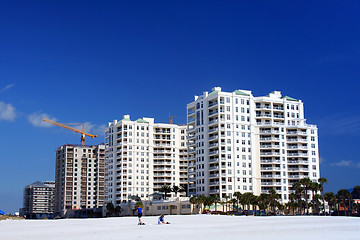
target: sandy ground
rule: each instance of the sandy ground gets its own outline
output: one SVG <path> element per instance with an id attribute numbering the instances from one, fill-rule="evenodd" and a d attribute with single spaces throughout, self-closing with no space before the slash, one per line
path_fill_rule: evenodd
<path id="1" fill-rule="evenodd" d="M 100 240 L 131 239 L 163 240 L 183 239 L 187 240 L 194 239 L 258 239 L 265 240 L 272 239 L 281 240 L 283 239 L 300 240 L 320 239 L 329 240 L 333 239 L 340 240 L 360 239 L 360 218 L 343 217 L 291 216 L 263 217 L 194 215 L 190 216 L 165 216 L 165 221 L 169 221 L 171 225 L 157 225 L 157 217 L 143 217 L 143 221 L 147 224 L 144 226 L 137 226 L 137 218 L 132 217 L 94 219 L 73 219 L 51 220 L 10 220 L 0 221 L 0 240 L 45 240 L 54 239 L 65 240 L 70 239 L 83 240 L 102 239 Z"/>

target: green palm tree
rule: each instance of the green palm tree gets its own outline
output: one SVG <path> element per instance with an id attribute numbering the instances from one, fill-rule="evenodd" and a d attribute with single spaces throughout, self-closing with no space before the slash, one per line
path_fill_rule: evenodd
<path id="1" fill-rule="evenodd" d="M 226 194 L 224 198 L 227 200 L 225 201 L 226 207 L 226 212 L 228 212 L 228 199 L 231 198 L 227 195 Z"/>
<path id="2" fill-rule="evenodd" d="M 293 188 L 295 192 L 294 193 L 297 199 L 298 210 L 299 214 L 302 214 L 302 197 L 304 190 L 304 189 L 299 181 L 293 184 Z"/>
<path id="3" fill-rule="evenodd" d="M 336 195 L 339 200 L 341 200 L 341 201 L 343 204 L 345 216 L 347 215 L 346 206 L 346 200 L 352 199 L 351 198 L 352 196 L 350 192 L 348 191 L 350 190 L 344 189 L 340 189 L 337 193 L 337 195 Z"/>
<path id="4" fill-rule="evenodd" d="M 328 202 L 329 208 L 329 216 L 330 214 L 330 213 L 333 208 L 336 204 L 336 195 L 332 192 L 328 192 L 324 193 L 324 199 Z M 324 209 L 325 211 L 325 207 L 324 205 Z"/>
<path id="5" fill-rule="evenodd" d="M 197 197 L 197 203 L 200 204 L 200 213 L 202 213 L 203 204 L 205 203 L 205 198 L 207 198 L 203 195 L 201 195 Z"/>
<path id="6" fill-rule="evenodd" d="M 315 196 L 313 198 L 314 203 L 316 211 L 317 214 L 320 215 L 320 208 L 322 197 L 320 194 L 315 194 Z"/>
<path id="7" fill-rule="evenodd" d="M 193 206 L 193 211 L 195 208 L 196 203 L 197 205 L 198 200 L 197 202 L 197 197 L 193 196 L 191 196 L 189 200 L 191 204 L 195 205 Z"/>
<path id="8" fill-rule="evenodd" d="M 228 201 L 230 205 L 231 204 L 232 204 L 233 210 L 234 212 L 235 210 L 235 206 L 237 201 L 236 198 L 233 198 Z"/>
<path id="9" fill-rule="evenodd" d="M 221 200 L 219 196 L 220 195 L 213 195 L 212 198 L 212 200 L 215 204 L 215 211 L 217 211 L 217 205 Z"/>
<path id="10" fill-rule="evenodd" d="M 209 196 L 205 197 L 204 198 L 204 204 L 205 208 L 207 205 L 210 209 L 211 206 L 214 202 L 213 198 Z"/>
<path id="11" fill-rule="evenodd" d="M 310 189 L 312 193 L 312 200 L 311 202 L 312 212 L 316 213 L 315 212 L 319 213 L 317 211 L 318 201 L 317 201 L 318 199 L 315 200 L 314 198 L 320 190 L 320 184 L 316 182 L 312 182 L 310 185 Z"/>
<path id="12" fill-rule="evenodd" d="M 303 186 L 304 190 L 304 195 L 306 207 L 307 214 L 309 214 L 308 197 L 308 191 L 310 190 L 312 185 L 312 181 L 308 178 L 304 178 L 299 181 L 302 186 Z"/>
<path id="13" fill-rule="evenodd" d="M 236 198 L 237 210 L 239 209 L 238 205 L 240 202 L 240 201 L 242 194 L 240 192 L 236 192 L 232 195 Z"/>
<path id="14" fill-rule="evenodd" d="M 291 207 L 292 205 L 293 215 L 295 215 L 295 200 L 296 200 L 298 199 L 296 195 L 294 194 L 296 193 L 293 193 L 289 194 L 289 199 Z"/>
<path id="15" fill-rule="evenodd" d="M 258 205 L 260 210 L 264 210 L 265 214 L 266 214 L 267 209 L 270 203 L 269 196 L 269 195 L 265 193 L 261 193 L 259 197 L 258 198 Z"/>
<path id="16" fill-rule="evenodd" d="M 247 210 L 250 210 L 251 198 L 252 200 L 253 193 L 249 192 L 247 192 L 243 194 L 241 198 L 241 200 L 243 203 L 243 204 L 247 206 Z"/>
<path id="17" fill-rule="evenodd" d="M 257 213 L 257 208 L 259 200 L 258 201 L 258 196 L 252 195 L 251 199 L 250 200 L 251 205 L 253 206 L 254 214 L 256 217 Z"/>
<path id="18" fill-rule="evenodd" d="M 177 193 L 181 191 L 180 187 L 174 185 L 171 190 L 171 191 L 175 193 L 175 197 L 177 197 Z"/>
<path id="19" fill-rule="evenodd" d="M 354 187 L 352 193 L 351 192 L 352 196 L 352 199 L 360 199 L 360 185 L 358 185 Z"/>
<path id="20" fill-rule="evenodd" d="M 318 181 L 320 185 L 320 189 L 323 202 L 323 208 L 324 206 L 323 212 L 324 210 L 324 215 L 326 215 L 325 210 L 325 205 L 324 190 L 324 184 L 329 182 L 328 181 L 326 178 L 322 177 L 321 176 L 318 180 Z"/>
<path id="21" fill-rule="evenodd" d="M 280 195 L 276 193 L 275 188 L 274 190 L 273 188 L 269 190 L 269 195 L 270 203 L 271 203 L 273 207 L 273 212 L 275 216 L 276 213 L 276 205 L 277 201 L 280 197 Z"/>
<path id="22" fill-rule="evenodd" d="M 171 192 L 172 191 L 170 186 L 166 185 L 165 185 L 160 188 L 160 192 L 164 192 L 164 199 L 168 198 L 167 197 L 167 194 Z"/>

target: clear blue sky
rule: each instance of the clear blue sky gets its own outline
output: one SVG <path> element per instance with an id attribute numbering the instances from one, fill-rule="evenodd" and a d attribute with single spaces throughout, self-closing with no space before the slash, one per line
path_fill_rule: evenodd
<path id="1" fill-rule="evenodd" d="M 185 116 L 187 103 L 193 100 L 193 96 L 209 90 L 215 86 L 221 86 L 225 92 L 240 89 L 252 90 L 255 96 L 265 95 L 274 90 L 281 90 L 284 94 L 303 100 L 305 104 L 305 115 L 309 123 L 318 125 L 320 137 L 321 175 L 329 180 L 325 190 L 334 191 L 360 184 L 359 170 L 360 106 L 358 99 L 360 68 L 360 18 L 358 1 L 1 1 L 0 9 L 0 208 L 6 212 L 16 212 L 22 205 L 23 186 L 37 181 L 54 180 L 55 149 L 64 143 L 80 143 L 79 135 L 57 127 L 44 127 L 39 121 L 44 115 L 62 122 L 88 122 L 92 132 L 97 134 L 108 121 L 121 118 L 122 114 L 130 114 L 133 119 L 144 116 L 153 117 L 159 122 L 168 122 L 168 115 Z M 95 140 L 87 140 L 88 145 L 105 141 L 102 136 Z M 175 122 L 180 123 L 186 119 L 176 118 Z"/>

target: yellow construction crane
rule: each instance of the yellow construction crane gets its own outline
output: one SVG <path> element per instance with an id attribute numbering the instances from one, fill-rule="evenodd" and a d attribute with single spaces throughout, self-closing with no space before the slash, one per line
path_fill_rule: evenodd
<path id="1" fill-rule="evenodd" d="M 93 135 L 91 134 L 85 133 L 85 125 L 84 123 L 80 123 L 82 124 L 82 131 L 76 128 L 65 125 L 66 124 L 59 123 L 55 121 L 45 118 L 42 120 L 44 121 L 51 124 L 67 129 L 81 134 L 81 146 L 85 146 L 85 135 L 90 137 L 93 138 L 97 137 L 97 135 Z"/>

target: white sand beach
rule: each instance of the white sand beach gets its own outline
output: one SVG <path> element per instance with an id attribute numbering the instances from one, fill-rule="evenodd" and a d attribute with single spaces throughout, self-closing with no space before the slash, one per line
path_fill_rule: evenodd
<path id="1" fill-rule="evenodd" d="M 163 239 L 167 239 L 171 240 L 176 239 L 250 239 L 277 239 L 275 240 L 289 239 L 293 240 L 316 239 L 336 240 L 341 239 L 360 239 L 360 218 L 340 217 L 294 216 L 261 217 L 231 216 L 194 215 L 190 216 L 178 216 L 173 215 L 165 217 L 165 220 L 170 222 L 170 225 L 157 225 L 157 217 L 143 217 L 144 226 L 138 226 L 136 217 L 107 218 L 101 219 L 72 219 L 50 220 L 12 220 L 0 221 L 0 239 L 3 240 L 69 240 L 67 239 L 86 240 L 99 239 L 103 240 L 136 239 L 156 240 Z"/>

